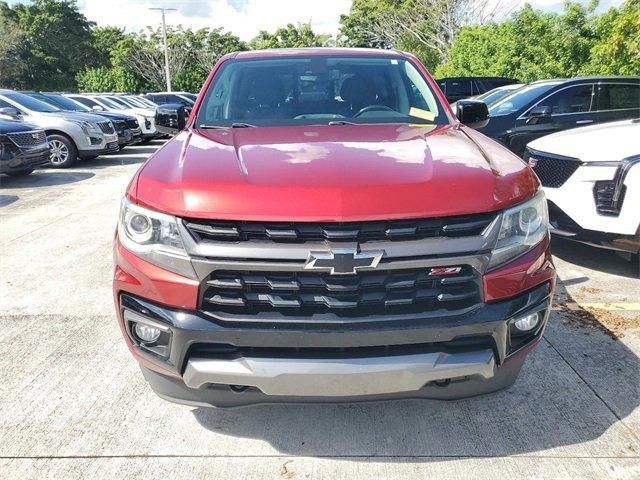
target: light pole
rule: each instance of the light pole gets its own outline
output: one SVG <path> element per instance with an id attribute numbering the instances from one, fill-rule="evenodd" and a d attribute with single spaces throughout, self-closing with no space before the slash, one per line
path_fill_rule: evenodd
<path id="1" fill-rule="evenodd" d="M 164 48 L 165 66 L 166 88 L 168 92 L 171 92 L 171 78 L 169 66 L 169 61 L 167 39 L 166 30 L 165 15 L 165 11 L 178 11 L 174 8 L 149 8 L 150 10 L 154 10 L 161 11 L 162 23 L 163 45 Z"/>

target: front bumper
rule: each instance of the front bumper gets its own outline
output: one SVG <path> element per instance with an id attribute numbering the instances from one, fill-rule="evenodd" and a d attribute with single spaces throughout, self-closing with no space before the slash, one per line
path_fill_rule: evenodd
<path id="1" fill-rule="evenodd" d="M 549 201 L 549 217 L 551 228 L 551 233 L 557 237 L 593 246 L 621 252 L 636 254 L 640 253 L 640 226 L 636 233 L 631 235 L 607 232 L 585 229 L 581 227 L 565 212 L 553 202 Z"/>
<path id="2" fill-rule="evenodd" d="M 129 345 L 143 367 L 143 373 L 156 393 L 169 400 L 193 405 L 238 406 L 260 403 L 296 402 L 349 402 L 409 398 L 429 398 L 452 399 L 486 393 L 507 387 L 515 381 L 527 352 L 539 342 L 546 324 L 551 302 L 552 281 L 508 300 L 487 304 L 455 318 L 416 318 L 407 322 L 389 322 L 383 326 L 337 326 L 333 328 L 312 329 L 307 326 L 279 326 L 275 328 L 252 328 L 202 315 L 195 311 L 167 307 L 122 293 L 118 297 L 120 321 Z M 170 345 L 164 357 L 147 350 L 132 335 L 132 321 L 140 316 L 162 325 L 170 332 Z M 525 337 L 514 337 L 511 325 L 515 318 L 532 312 L 540 312 L 541 320 L 534 330 Z"/>
<path id="3" fill-rule="evenodd" d="M 78 143 L 78 153 L 81 158 L 88 157 L 92 157 L 105 154 L 116 153 L 119 149 L 118 135 L 114 133 L 115 134 L 105 134 L 101 136 L 84 137 L 83 143 Z"/>
<path id="4" fill-rule="evenodd" d="M 9 158 L 4 158 L 0 159 L 0 173 L 17 172 L 32 169 L 39 167 L 48 165 L 50 152 L 48 146 L 44 148 L 28 150 L 22 150 L 18 155 L 13 155 Z"/>

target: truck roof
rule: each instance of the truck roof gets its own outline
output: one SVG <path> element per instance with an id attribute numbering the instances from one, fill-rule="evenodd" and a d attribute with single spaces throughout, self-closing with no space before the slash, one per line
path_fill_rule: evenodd
<path id="1" fill-rule="evenodd" d="M 351 48 L 329 47 L 310 47 L 308 48 L 293 48 L 256 50 L 237 52 L 235 58 L 259 58 L 289 56 L 321 56 L 325 55 L 334 56 L 365 56 L 390 57 L 403 57 L 402 52 L 395 50 L 389 50 L 369 48 Z"/>

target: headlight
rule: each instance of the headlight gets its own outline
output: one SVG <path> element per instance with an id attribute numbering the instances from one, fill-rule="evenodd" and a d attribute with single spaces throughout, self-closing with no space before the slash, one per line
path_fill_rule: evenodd
<path id="1" fill-rule="evenodd" d="M 150 210 L 134 204 L 124 198 L 121 205 L 120 219 L 118 225 L 118 234 L 123 246 L 136 255 L 160 267 L 190 278 L 196 278 L 190 259 L 185 250 L 178 228 L 177 219 L 173 216 Z"/>
<path id="2" fill-rule="evenodd" d="M 542 189 L 531 200 L 503 212 L 502 222 L 497 241 L 492 253 L 492 257 L 489 264 L 489 269 L 505 263 L 527 252 L 545 238 L 548 234 L 549 228 L 547 203 Z"/>
<path id="3" fill-rule="evenodd" d="M 84 121 L 70 120 L 74 123 L 80 126 L 83 131 L 86 135 L 90 135 L 92 131 L 93 132 L 101 132 L 101 131 L 97 125 L 90 122 Z"/>

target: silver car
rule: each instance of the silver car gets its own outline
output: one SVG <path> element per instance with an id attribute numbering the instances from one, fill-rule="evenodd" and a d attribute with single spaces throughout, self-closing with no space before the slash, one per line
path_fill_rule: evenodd
<path id="1" fill-rule="evenodd" d="M 69 167 L 79 159 L 85 159 L 94 158 L 102 154 L 118 152 L 118 137 L 112 122 L 102 117 L 91 114 L 63 111 L 56 107 L 19 92 L 8 90 L 0 90 L 0 118 L 8 118 L 21 120 L 38 126 L 46 132 L 50 149 L 50 158 L 51 166 L 59 168 Z"/>

